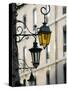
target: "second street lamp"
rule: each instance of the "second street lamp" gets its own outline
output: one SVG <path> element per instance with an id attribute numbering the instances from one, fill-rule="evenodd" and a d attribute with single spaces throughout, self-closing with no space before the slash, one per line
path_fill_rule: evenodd
<path id="1" fill-rule="evenodd" d="M 31 53 L 32 59 L 32 63 L 35 68 L 37 68 L 40 62 L 40 53 L 42 49 L 37 46 L 37 43 L 35 39 L 35 42 L 33 44 L 33 48 L 29 49 L 29 50 Z"/>
<path id="2" fill-rule="evenodd" d="M 28 78 L 29 85 L 36 85 L 36 78 L 34 77 L 32 71 L 29 79 Z"/>

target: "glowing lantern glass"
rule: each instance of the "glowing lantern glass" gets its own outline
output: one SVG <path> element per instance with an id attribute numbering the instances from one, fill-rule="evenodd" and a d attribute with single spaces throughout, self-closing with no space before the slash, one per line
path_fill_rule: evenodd
<path id="1" fill-rule="evenodd" d="M 44 24 L 40 27 L 40 31 L 38 33 L 39 41 L 40 45 L 44 47 L 44 48 L 48 45 L 50 41 L 51 33 L 49 26 L 46 25 L 46 23 L 42 23 Z"/>

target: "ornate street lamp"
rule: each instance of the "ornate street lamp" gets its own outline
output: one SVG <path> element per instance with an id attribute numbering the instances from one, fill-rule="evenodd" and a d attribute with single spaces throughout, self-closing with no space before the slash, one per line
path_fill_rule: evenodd
<path id="1" fill-rule="evenodd" d="M 37 44 L 36 39 L 34 43 L 33 42 L 33 47 L 30 49 L 29 50 L 31 53 L 33 66 L 36 68 L 37 68 L 40 62 L 40 53 L 42 49 L 37 46 Z"/>
<path id="2" fill-rule="evenodd" d="M 40 45 L 44 47 L 44 48 L 48 45 L 50 41 L 51 33 L 49 26 L 46 26 L 46 23 L 42 23 L 44 24 L 40 27 L 40 31 L 38 33 L 39 41 Z"/>
<path id="3" fill-rule="evenodd" d="M 15 13 L 13 14 L 12 15 L 10 18 L 11 18 L 11 24 L 12 24 L 10 28 L 11 28 L 10 32 L 13 28 L 14 33 L 13 31 L 11 35 L 13 37 L 10 39 L 13 39 L 13 42 L 11 43 L 18 43 L 22 41 L 25 37 L 33 36 L 35 39 L 34 44 L 33 42 L 33 47 L 28 50 L 31 52 L 32 58 L 32 63 L 34 67 L 35 68 L 37 68 L 40 62 L 40 54 L 42 49 L 38 47 L 36 40 L 37 37 L 36 37 L 38 34 L 39 40 L 40 45 L 44 47 L 44 48 L 49 44 L 50 40 L 51 32 L 49 26 L 47 26 L 47 23 L 45 21 L 45 15 L 47 15 L 50 11 L 50 5 L 49 7 L 49 11 L 44 13 L 43 10 L 43 8 L 46 12 L 46 8 L 44 7 L 41 8 L 41 12 L 44 16 L 44 20 L 43 25 L 39 28 L 35 28 L 40 30 L 36 32 L 36 31 L 35 29 L 35 33 L 32 33 L 29 29 L 25 23 L 25 22 L 18 20 L 16 20 L 16 16 L 18 15 L 16 11 L 16 10 L 20 8 L 21 7 L 19 7 L 15 4 L 14 3 L 15 8 L 13 8 L 13 11 L 12 13 Z M 33 76 L 32 71 L 30 77 L 28 81 L 29 81 L 30 85 L 35 85 L 36 83 L 36 78 Z M 23 68 L 17 68 L 20 69 L 30 69 L 30 71 L 33 67 L 29 67 L 25 60 L 25 57 L 23 61 L 24 61 L 23 67 L 24 66 Z M 27 31 L 28 29 L 28 33 L 26 32 L 24 32 L 23 28 L 24 30 L 23 26 L 24 24 L 26 28 Z M 23 84 L 25 87 L 26 83 L 26 79 L 23 80 Z M 16 85 L 19 85 L 18 81 L 17 83 L 16 81 Z M 15 57 L 16 55 L 15 54 L 17 53 L 14 52 Z M 20 23 L 23 24 L 23 25 L 18 24 Z M 14 42 L 14 38 L 15 36 L 15 40 Z M 25 67 L 26 64 L 27 67 Z M 12 6 L 13 7 L 13 4 Z M 13 16 L 14 15 L 14 18 Z M 19 25 L 16 25 L 17 24 Z"/>
<path id="4" fill-rule="evenodd" d="M 28 78 L 29 85 L 36 85 L 36 78 L 34 77 L 32 71 L 29 79 Z"/>
<path id="5" fill-rule="evenodd" d="M 35 40 L 33 44 L 33 47 L 28 50 L 31 52 L 32 59 L 32 63 L 35 68 L 37 68 L 40 62 L 40 54 L 42 49 L 38 47 L 36 40 L 37 36 L 36 38 L 37 34 L 39 38 L 39 44 L 45 48 L 49 43 L 50 42 L 51 32 L 49 26 L 47 26 L 47 24 L 45 20 L 46 17 L 45 16 L 46 15 L 50 12 L 50 6 L 49 7 L 48 5 L 49 9 L 48 11 L 46 11 L 48 9 L 44 7 L 41 8 L 41 13 L 44 15 L 44 21 L 42 26 L 40 27 L 38 32 L 37 33 L 36 29 L 38 29 L 36 25 L 35 24 L 35 33 L 32 33 L 27 26 L 27 24 L 26 26 L 25 23 L 19 20 L 17 20 L 17 23 L 21 23 L 25 25 L 25 26 L 29 33 L 30 34 L 23 33 L 23 28 L 20 26 L 17 27 L 17 30 L 18 32 L 20 28 L 21 30 L 21 32 L 15 35 L 20 39 L 16 42 L 21 42 L 24 37 L 27 36 L 32 36 L 36 39 Z M 43 12 L 43 11 L 44 10 L 47 12 Z"/>
<path id="6" fill-rule="evenodd" d="M 50 11 L 50 5 L 49 7 L 49 11 L 45 13 L 44 14 L 43 9 L 46 10 L 46 8 L 44 7 L 41 8 L 41 12 L 44 16 L 44 22 L 42 26 L 41 25 L 40 29 L 38 33 L 39 41 L 40 45 L 44 47 L 44 48 L 48 46 L 46 45 L 48 45 L 50 41 L 51 33 L 49 26 L 47 26 L 47 24 L 45 20 L 45 15 L 47 15 Z"/>

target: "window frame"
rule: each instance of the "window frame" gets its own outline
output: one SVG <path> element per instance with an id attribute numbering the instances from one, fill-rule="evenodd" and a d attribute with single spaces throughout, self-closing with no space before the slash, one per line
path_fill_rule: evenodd
<path id="1" fill-rule="evenodd" d="M 66 14 L 66 6 L 63 6 L 62 10 L 63 8 L 63 14 Z"/>
<path id="2" fill-rule="evenodd" d="M 22 28 L 26 29 L 26 15 L 23 15 L 23 17 L 24 27 Z"/>
<path id="3" fill-rule="evenodd" d="M 35 27 L 34 26 L 37 25 L 37 9 L 35 8 L 34 7 L 33 12 L 33 30 L 35 30 Z"/>
<path id="4" fill-rule="evenodd" d="M 66 43 L 67 43 L 66 40 L 68 38 L 66 37 L 67 35 L 66 35 L 66 25 L 63 26 L 63 55 L 66 52 Z M 65 35 L 64 34 L 65 33 Z M 65 36 L 66 35 L 66 36 Z"/>
<path id="5" fill-rule="evenodd" d="M 50 84 L 50 72 L 49 69 L 46 73 L 46 84 Z"/>
<path id="6" fill-rule="evenodd" d="M 63 66 L 63 73 L 64 83 L 66 83 L 67 79 L 66 67 L 66 62 Z"/>
<path id="7" fill-rule="evenodd" d="M 50 57 L 50 43 L 46 48 L 46 62 L 47 64 Z"/>

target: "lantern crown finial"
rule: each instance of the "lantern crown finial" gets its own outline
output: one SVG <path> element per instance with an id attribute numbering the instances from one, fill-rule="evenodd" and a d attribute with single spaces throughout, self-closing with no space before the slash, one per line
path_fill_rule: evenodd
<path id="1" fill-rule="evenodd" d="M 34 43 L 33 42 L 33 47 L 37 47 L 37 44 L 36 39 Z"/>
<path id="2" fill-rule="evenodd" d="M 51 33 L 49 26 L 48 27 L 46 22 L 45 21 L 41 27 L 40 26 L 40 31 L 37 33 L 43 33 L 41 32 L 46 33 Z"/>

